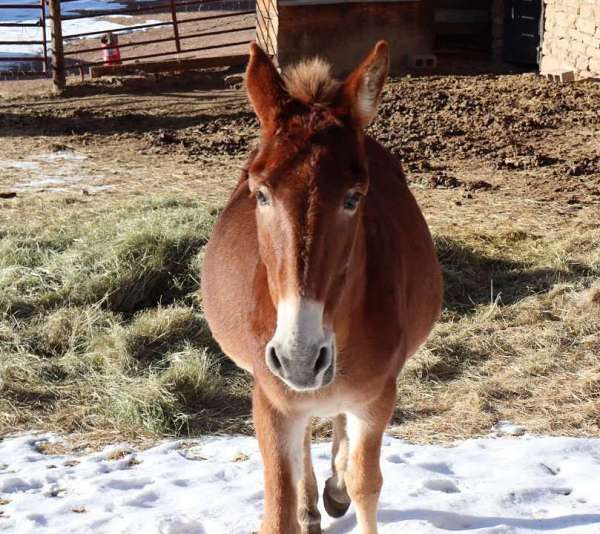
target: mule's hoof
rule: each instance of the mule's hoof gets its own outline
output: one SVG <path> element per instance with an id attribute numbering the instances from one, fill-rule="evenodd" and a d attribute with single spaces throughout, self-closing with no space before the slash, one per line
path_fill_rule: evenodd
<path id="1" fill-rule="evenodd" d="M 339 518 L 345 515 L 350 505 L 350 501 L 345 503 L 339 502 L 333 499 L 329 494 L 325 487 L 323 494 L 324 507 L 328 515 L 333 518 Z"/>

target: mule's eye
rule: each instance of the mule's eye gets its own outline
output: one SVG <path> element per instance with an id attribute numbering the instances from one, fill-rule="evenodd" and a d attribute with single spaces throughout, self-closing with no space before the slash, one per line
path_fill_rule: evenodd
<path id="1" fill-rule="evenodd" d="M 263 190 L 259 189 L 256 192 L 256 197 L 257 201 L 260 206 L 267 206 L 269 203 L 269 199 L 267 195 Z"/>
<path id="2" fill-rule="evenodd" d="M 357 192 L 351 192 L 346 195 L 344 202 L 343 207 L 345 211 L 352 212 L 356 210 L 360 201 L 361 194 Z"/>

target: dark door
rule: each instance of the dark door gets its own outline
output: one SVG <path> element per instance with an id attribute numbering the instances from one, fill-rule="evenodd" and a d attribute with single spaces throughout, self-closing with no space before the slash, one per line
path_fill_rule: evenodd
<path id="1" fill-rule="evenodd" d="M 542 0 L 506 0 L 505 28 L 504 37 L 504 61 L 530 65 L 536 65 L 539 61 L 539 51 L 541 40 L 542 6 Z"/>

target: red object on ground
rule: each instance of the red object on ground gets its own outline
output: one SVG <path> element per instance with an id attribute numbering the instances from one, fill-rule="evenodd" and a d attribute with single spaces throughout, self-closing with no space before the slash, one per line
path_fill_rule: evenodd
<path id="1" fill-rule="evenodd" d="M 114 34 L 110 33 L 106 33 L 101 38 L 103 58 L 105 65 L 109 65 L 120 64 L 121 62 L 120 50 L 118 44 L 118 36 Z"/>

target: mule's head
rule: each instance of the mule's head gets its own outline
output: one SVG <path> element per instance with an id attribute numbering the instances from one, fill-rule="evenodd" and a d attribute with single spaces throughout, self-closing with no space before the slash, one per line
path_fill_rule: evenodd
<path id="1" fill-rule="evenodd" d="M 340 299 L 351 275 L 353 254 L 369 183 L 364 144 L 364 129 L 374 116 L 388 70 L 389 56 L 387 43 L 380 42 L 343 84 L 331 78 L 326 64 L 317 59 L 303 62 L 280 76 L 267 55 L 257 45 L 252 45 L 246 80 L 249 97 L 261 124 L 261 141 L 248 166 L 249 187 L 256 201 L 256 215 L 260 257 L 267 269 L 269 289 L 277 314 L 276 329 L 264 352 L 268 368 L 291 388 L 297 390 L 316 390 L 333 382 L 336 370 L 336 345 L 333 325 Z"/>

